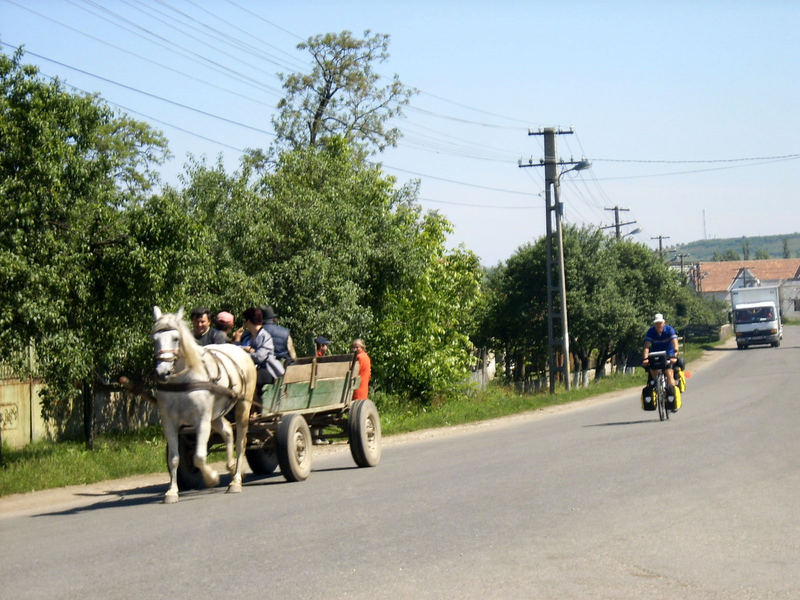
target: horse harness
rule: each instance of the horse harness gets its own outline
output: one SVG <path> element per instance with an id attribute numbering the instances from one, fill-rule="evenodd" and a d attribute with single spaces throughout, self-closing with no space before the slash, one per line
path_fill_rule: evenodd
<path id="1" fill-rule="evenodd" d="M 224 370 L 230 384 L 234 384 L 231 374 L 220 357 L 226 355 L 218 350 L 209 348 L 203 348 L 203 354 L 210 354 L 216 366 L 216 375 L 212 376 L 209 370 L 208 361 L 202 360 L 209 381 L 179 382 L 156 382 L 155 389 L 167 392 L 188 392 L 202 390 L 209 391 L 215 394 L 228 397 L 232 402 L 241 400 L 245 398 L 244 391 L 245 374 L 234 361 L 230 361 L 236 367 L 239 379 L 242 383 L 242 392 L 237 393 L 230 387 L 218 384 Z M 154 357 L 155 362 L 176 362 L 180 355 L 179 348 L 174 350 L 170 349 L 162 349 L 155 352 Z M 169 325 L 153 330 L 152 334 L 176 329 Z M 176 378 L 189 368 L 179 373 L 173 374 Z"/>

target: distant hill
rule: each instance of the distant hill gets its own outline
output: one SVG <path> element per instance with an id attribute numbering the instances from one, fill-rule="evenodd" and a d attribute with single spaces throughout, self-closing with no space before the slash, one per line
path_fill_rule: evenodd
<path id="1" fill-rule="evenodd" d="M 714 259 L 715 253 L 720 257 L 725 256 L 725 260 L 739 260 L 746 259 L 743 255 L 744 247 L 746 242 L 749 252 L 748 259 L 765 258 L 785 258 L 784 251 L 784 240 L 786 240 L 791 258 L 800 258 L 800 233 L 795 232 L 790 234 L 700 240 L 684 244 L 679 244 L 666 249 L 671 253 L 688 255 L 683 257 L 683 262 L 710 261 Z"/>

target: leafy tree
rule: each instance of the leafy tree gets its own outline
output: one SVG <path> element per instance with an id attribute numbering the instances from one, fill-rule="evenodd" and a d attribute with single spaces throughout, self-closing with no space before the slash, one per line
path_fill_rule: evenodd
<path id="1" fill-rule="evenodd" d="M 272 122 L 279 139 L 293 149 L 321 145 L 328 136 L 338 135 L 366 150 L 382 150 L 387 146 L 395 146 L 400 134 L 399 128 L 387 127 L 388 120 L 402 115 L 402 108 L 416 91 L 403 85 L 396 74 L 386 86 L 379 85 L 380 75 L 373 70 L 375 64 L 385 62 L 388 57 L 389 36 L 384 34 L 371 35 L 368 29 L 362 39 L 354 37 L 350 31 L 317 35 L 298 45 L 299 49 L 309 51 L 313 60 L 313 68 L 310 73 L 279 74 L 287 95 L 278 104 L 279 112 Z"/>
<path id="2" fill-rule="evenodd" d="M 444 251 L 445 236 L 452 231 L 449 223 L 437 213 L 429 213 L 423 218 L 413 256 L 409 257 L 419 266 L 387 290 L 376 328 L 376 372 L 388 389 L 425 402 L 456 391 L 466 377 L 470 363 L 472 346 L 470 336 L 475 326 L 475 313 L 480 297 L 480 264 L 475 254 L 462 248 L 449 252 Z"/>
<path id="3" fill-rule="evenodd" d="M 597 366 L 602 367 L 609 358 L 617 353 L 629 353 L 641 347 L 643 332 L 655 312 L 674 313 L 674 299 L 678 287 L 677 277 L 645 246 L 628 241 L 611 240 L 595 229 L 566 227 L 564 232 L 566 288 L 571 350 L 584 369 L 588 367 L 590 357 L 595 357 Z M 493 340 L 510 355 L 516 368 L 515 377 L 524 376 L 518 369 L 520 364 L 543 364 L 547 362 L 545 251 L 546 244 L 543 237 L 536 244 L 523 247 L 502 266 L 497 268 L 489 279 L 489 309 L 481 330 L 485 337 Z"/>
<path id="4" fill-rule="evenodd" d="M 23 354 L 30 341 L 35 342 L 40 373 L 48 383 L 43 405 L 46 415 L 57 415 L 76 395 L 74 381 L 88 382 L 124 360 L 126 339 L 131 328 L 129 311 L 137 298 L 123 273 L 137 266 L 129 260 L 144 251 L 130 235 L 126 210 L 140 211 L 143 195 L 155 181 L 153 168 L 167 155 L 164 137 L 143 124 L 116 114 L 96 97 L 69 94 L 58 81 L 43 81 L 35 67 L 22 64 L 20 51 L 12 57 L 0 54 L 0 270 L 0 358 L 12 362 Z M 155 279 L 139 271 L 138 289 Z"/>
<path id="5" fill-rule="evenodd" d="M 716 262 L 723 261 L 735 261 L 742 260 L 738 253 L 732 248 L 728 248 L 725 252 L 721 254 L 715 250 L 713 256 L 712 260 Z"/>
<path id="6" fill-rule="evenodd" d="M 241 172 L 229 177 L 219 165 L 191 164 L 187 170 L 183 195 L 192 219 L 205 225 L 203 246 L 210 249 L 211 259 L 205 280 L 195 280 L 195 293 L 209 305 L 236 307 L 269 303 L 279 310 L 282 322 L 291 328 L 299 353 L 309 350 L 305 342 L 318 333 L 333 339 L 333 352 L 348 352 L 353 337 L 366 338 L 373 361 L 375 385 L 424 402 L 454 387 L 465 378 L 471 347 L 469 340 L 479 294 L 479 271 L 477 258 L 467 250 L 445 251 L 445 238 L 450 226 L 439 214 L 423 215 L 415 201 L 417 186 L 394 188 L 394 179 L 384 176 L 379 167 L 364 160 L 360 152 L 340 136 L 330 136 L 319 145 L 280 153 L 271 172 L 259 171 L 255 177 L 247 160 Z"/>
<path id="7" fill-rule="evenodd" d="M 501 350 L 505 358 L 506 379 L 520 381 L 526 378 L 529 370 L 540 371 L 545 369 L 548 361 L 547 318 L 547 304 L 545 270 L 546 248 L 542 238 L 535 243 L 522 246 L 505 263 L 492 270 L 487 279 L 487 308 L 480 330 L 479 342 Z"/>
<path id="8" fill-rule="evenodd" d="M 782 241 L 783 254 L 783 258 L 791 258 L 791 251 L 790 251 L 788 239 L 784 238 Z"/>
<path id="9" fill-rule="evenodd" d="M 750 258 L 750 246 L 749 242 L 746 238 L 742 238 L 742 259 L 745 260 L 749 260 Z"/>
<path id="10" fill-rule="evenodd" d="M 758 248 L 755 255 L 755 259 L 763 260 L 764 259 L 770 259 L 770 254 L 763 248 Z"/>
<path id="11" fill-rule="evenodd" d="M 616 257 L 611 249 L 613 242 L 598 229 L 566 227 L 564 234 L 568 313 L 571 343 L 570 348 L 582 364 L 584 370 L 588 369 L 590 356 L 595 353 L 598 365 L 603 365 L 607 359 L 615 353 L 620 343 L 637 323 L 637 312 L 629 297 L 618 286 Z"/>

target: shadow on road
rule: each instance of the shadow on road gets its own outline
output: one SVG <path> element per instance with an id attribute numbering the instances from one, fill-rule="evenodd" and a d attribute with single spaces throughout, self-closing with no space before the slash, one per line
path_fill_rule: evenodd
<path id="1" fill-rule="evenodd" d="M 149 504 L 160 503 L 167 486 L 161 484 L 100 493 L 90 493 L 74 494 L 80 498 L 97 498 L 98 500 L 91 504 L 74 507 L 64 510 L 44 512 L 32 515 L 36 517 L 49 516 L 75 515 L 100 509 L 116 508 Z"/>
<path id="2" fill-rule="evenodd" d="M 87 499 L 96 498 L 95 502 L 62 510 L 37 513 L 31 516 L 37 517 L 75 515 L 103 509 L 118 508 L 162 503 L 164 494 L 168 487 L 167 483 L 155 484 L 97 493 L 77 493 L 74 497 Z M 220 482 L 216 487 L 193 490 L 185 490 L 180 492 L 180 502 L 198 499 L 209 494 L 224 493 L 232 477 L 228 474 L 220 474 Z M 244 474 L 243 483 L 247 486 L 272 485 L 286 482 L 279 472 L 264 476 L 252 474 Z"/>
<path id="3" fill-rule="evenodd" d="M 661 423 L 657 418 L 655 419 L 644 419 L 632 421 L 614 422 L 601 423 L 585 425 L 583 426 L 587 428 L 590 427 L 597 427 L 620 426 L 633 425 L 649 423 Z"/>

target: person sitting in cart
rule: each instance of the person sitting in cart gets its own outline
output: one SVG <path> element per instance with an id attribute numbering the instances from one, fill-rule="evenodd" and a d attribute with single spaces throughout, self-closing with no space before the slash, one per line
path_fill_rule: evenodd
<path id="1" fill-rule="evenodd" d="M 210 312 L 208 308 L 204 307 L 197 307 L 192 310 L 190 315 L 195 339 L 199 345 L 204 346 L 211 344 L 221 344 L 226 343 L 225 335 L 216 329 L 211 327 Z"/>
<path id="2" fill-rule="evenodd" d="M 257 369 L 257 392 L 259 405 L 261 401 L 262 389 L 264 385 L 274 383 L 276 379 L 284 374 L 284 369 L 281 363 L 275 358 L 273 340 L 267 331 L 262 327 L 263 321 L 261 310 L 255 307 L 251 307 L 244 311 L 243 315 L 246 329 L 250 336 L 249 344 L 243 347 L 250 355 Z"/>
<path id="3" fill-rule="evenodd" d="M 316 357 L 320 357 L 325 356 L 328 352 L 328 348 L 331 342 L 321 335 L 316 337 L 314 341 L 316 348 Z"/>
<path id="4" fill-rule="evenodd" d="M 215 325 L 217 330 L 223 333 L 227 342 L 231 343 L 231 338 L 234 322 L 234 317 L 230 312 L 222 311 L 217 314 L 215 321 Z"/>
<path id="5" fill-rule="evenodd" d="M 291 364 L 297 358 L 291 334 L 289 329 L 277 324 L 277 320 L 278 316 L 272 307 L 268 305 L 261 308 L 263 319 L 263 326 L 271 336 L 273 340 L 275 348 L 275 356 L 279 359 L 283 360 L 285 365 Z"/>

